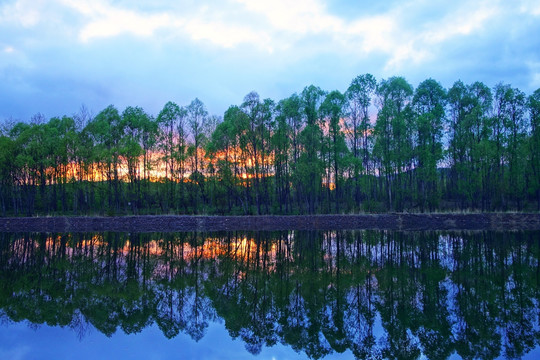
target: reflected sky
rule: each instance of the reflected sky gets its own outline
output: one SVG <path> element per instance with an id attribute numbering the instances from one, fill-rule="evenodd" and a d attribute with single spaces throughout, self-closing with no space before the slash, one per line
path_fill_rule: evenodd
<path id="1" fill-rule="evenodd" d="M 23 360 L 44 360 L 48 359 L 67 360 L 72 360 L 75 353 L 78 360 L 88 360 L 100 358 L 144 359 L 155 360 L 184 359 L 247 359 L 270 360 L 293 359 L 310 359 L 304 354 L 295 352 L 290 347 L 278 344 L 270 348 L 264 348 L 259 355 L 253 355 L 248 352 L 241 340 L 230 338 L 221 323 L 211 323 L 205 337 L 196 344 L 187 334 L 179 334 L 175 339 L 167 340 L 155 325 L 143 330 L 140 334 L 130 335 L 119 333 L 110 338 L 94 330 L 87 333 L 83 339 L 79 339 L 75 333 L 69 329 L 58 327 L 42 326 L 34 329 L 24 323 L 0 325 L 0 359 Z M 353 353 L 348 351 L 342 354 L 334 354 L 328 359 L 354 359 Z M 524 360 L 532 360 L 540 358 L 540 349 L 537 348 L 523 357 Z M 461 359 L 460 355 L 454 354 L 449 359 Z"/>
<path id="2" fill-rule="evenodd" d="M 154 325 L 145 329 L 141 333 L 128 335 L 121 332 L 115 334 L 110 338 L 94 329 L 90 331 L 81 339 L 70 329 L 58 327 L 42 326 L 34 330 L 23 322 L 18 324 L 0 325 L 0 359 L 24 360 L 73 359 L 75 353 L 78 360 L 103 359 L 111 358 L 164 360 L 173 359 L 255 359 L 265 360 L 294 359 L 308 359 L 307 355 L 297 353 L 289 347 L 279 344 L 270 348 L 264 348 L 259 355 L 255 356 L 246 351 L 244 343 L 238 339 L 231 339 L 221 323 L 213 323 L 208 327 L 206 335 L 198 342 L 194 342 L 188 335 L 182 333 L 170 340 L 166 339 L 158 327 Z M 339 359 L 350 359 L 354 356 L 349 352 L 342 354 L 337 354 L 332 358 Z"/>

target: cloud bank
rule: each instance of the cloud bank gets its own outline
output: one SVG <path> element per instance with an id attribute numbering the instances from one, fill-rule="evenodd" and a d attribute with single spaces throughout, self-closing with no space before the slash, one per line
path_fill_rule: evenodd
<path id="1" fill-rule="evenodd" d="M 97 112 L 111 103 L 121 108 L 128 105 L 139 105 L 154 114 L 170 99 L 184 105 L 196 96 L 202 99 L 213 113 L 221 113 L 231 104 L 240 102 L 246 93 L 254 89 L 264 97 L 280 99 L 312 83 L 329 90 L 344 90 L 356 75 L 369 72 L 379 79 L 402 74 L 414 85 L 431 76 L 449 87 L 456 80 L 483 81 L 490 86 L 502 81 L 530 93 L 540 86 L 540 39 L 534 35 L 540 33 L 540 2 L 531 0 L 508 2 L 501 1 L 451 2 L 416 0 L 388 2 L 383 3 L 301 0 L 292 3 L 285 0 L 164 1 L 54 0 L 13 0 L 0 4 L 0 105 L 0 119 L 10 117 L 26 119 L 36 112 L 43 112 L 47 117 L 75 112 L 82 103 Z"/>

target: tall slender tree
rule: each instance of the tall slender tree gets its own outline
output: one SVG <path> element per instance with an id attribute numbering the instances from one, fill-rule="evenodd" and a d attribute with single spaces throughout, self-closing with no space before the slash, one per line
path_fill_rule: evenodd
<path id="1" fill-rule="evenodd" d="M 422 212 L 427 206 L 431 212 L 437 208 L 440 196 L 440 190 L 438 187 L 438 177 L 437 170 L 439 163 L 443 157 L 443 146 L 442 142 L 443 128 L 445 113 L 444 109 L 446 100 L 446 92 L 440 84 L 431 78 L 422 82 L 416 90 L 413 99 L 413 104 L 416 115 L 416 122 L 415 126 L 416 136 L 415 147 L 414 151 L 416 160 L 415 169 L 417 185 L 417 198 Z"/>
<path id="2" fill-rule="evenodd" d="M 347 165 L 348 155 L 348 149 L 345 142 L 345 137 L 341 127 L 342 125 L 342 120 L 344 116 L 346 100 L 345 96 L 336 90 L 329 93 L 321 105 L 320 110 L 322 117 L 326 119 L 325 129 L 327 133 L 326 138 L 328 157 L 327 187 L 328 193 L 333 182 L 335 197 L 335 212 L 339 214 L 340 210 L 341 194 L 343 182 L 343 176 L 344 170 Z M 329 195 L 328 202 L 330 207 L 331 200 Z"/>
<path id="3" fill-rule="evenodd" d="M 303 89 L 301 94 L 303 114 L 305 125 L 300 134 L 300 142 L 303 150 L 298 160 L 295 172 L 295 185 L 297 186 L 300 196 L 305 202 L 305 211 L 310 214 L 316 211 L 322 187 L 322 177 L 324 170 L 324 164 L 321 158 L 321 149 L 323 133 L 319 125 L 320 107 L 325 95 L 324 91 L 318 87 L 311 85 Z"/>
<path id="4" fill-rule="evenodd" d="M 202 101 L 196 98 L 187 106 L 187 117 L 192 137 L 193 142 L 189 150 L 192 160 L 192 164 L 190 177 L 192 188 L 194 213 L 197 214 L 199 210 L 200 202 L 200 195 L 205 196 L 204 189 L 204 176 L 202 172 L 202 150 L 206 139 L 204 130 L 207 125 L 208 117 L 208 113 Z"/>
<path id="5" fill-rule="evenodd" d="M 353 173 L 355 188 L 355 196 L 356 204 L 360 203 L 362 196 L 363 191 L 365 197 L 371 196 L 368 190 L 371 186 L 371 175 L 373 175 L 373 169 L 371 163 L 371 154 L 373 143 L 372 134 L 373 128 L 369 114 L 369 110 L 377 85 L 376 79 L 370 74 L 365 74 L 357 77 L 352 81 L 345 94 L 347 101 L 347 115 L 345 125 L 347 129 L 346 133 L 348 138 L 349 146 L 353 156 Z"/>
<path id="6" fill-rule="evenodd" d="M 120 154 L 119 150 L 121 137 L 123 132 L 121 128 L 121 117 L 118 111 L 114 106 L 110 105 L 99 113 L 93 120 L 89 122 L 86 128 L 91 139 L 93 152 L 92 156 L 93 162 L 97 164 L 97 169 L 100 174 L 99 179 L 106 179 L 108 186 L 108 209 L 112 212 L 118 211 L 120 207 L 121 194 L 120 173 Z"/>
<path id="7" fill-rule="evenodd" d="M 509 197 L 515 200 L 517 209 L 522 210 L 523 201 L 527 190 L 525 172 L 527 153 L 527 146 L 526 142 L 527 130 L 526 113 L 527 109 L 526 105 L 527 99 L 524 93 L 519 90 L 514 88 L 509 93 L 508 114 L 505 125 L 508 133 L 508 150 L 507 148 L 508 160 L 507 185 L 506 187 Z"/>
<path id="8" fill-rule="evenodd" d="M 276 119 L 276 128 L 272 139 L 274 148 L 275 160 L 275 175 L 276 193 L 278 197 L 280 212 L 283 211 L 283 206 L 285 206 L 285 212 L 291 212 L 294 193 L 291 185 L 293 172 L 295 172 L 296 164 L 300 155 L 300 150 L 299 135 L 302 125 L 302 115 L 301 111 L 302 103 L 300 98 L 296 93 L 289 97 L 280 101 L 277 105 L 276 110 L 277 114 Z"/>
<path id="9" fill-rule="evenodd" d="M 165 182 L 167 190 L 163 205 L 165 211 L 167 211 L 169 207 L 177 205 L 176 196 L 176 189 L 178 182 L 180 185 L 180 190 L 181 202 L 183 199 L 184 189 L 183 174 L 184 176 L 185 142 L 185 121 L 187 113 L 185 109 L 172 102 L 167 102 L 157 117 L 157 122 L 161 129 L 161 144 L 162 154 L 165 165 Z"/>
<path id="10" fill-rule="evenodd" d="M 529 183 L 529 192 L 535 195 L 537 203 L 537 210 L 540 210 L 540 152 L 537 150 L 540 149 L 540 89 L 537 89 L 528 99 L 528 104 L 530 116 L 530 128 L 531 134 L 528 143 L 528 149 L 529 159 L 527 168 L 529 169 L 528 173 Z"/>
<path id="11" fill-rule="evenodd" d="M 388 208 L 402 210 L 406 184 L 402 175 L 405 170 L 411 170 L 412 164 L 412 111 L 409 104 L 413 93 L 413 87 L 402 77 L 393 77 L 380 82 L 377 90 L 379 110 L 374 131 L 375 137 L 374 153 L 381 165 L 381 179 L 384 179 L 384 188 L 387 195 L 386 200 Z"/>

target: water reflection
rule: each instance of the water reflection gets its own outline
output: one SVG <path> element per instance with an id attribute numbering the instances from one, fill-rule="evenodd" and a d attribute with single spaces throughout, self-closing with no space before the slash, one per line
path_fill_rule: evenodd
<path id="1" fill-rule="evenodd" d="M 120 330 L 131 335 L 155 323 L 168 339 L 184 332 L 196 341 L 202 338 L 211 322 L 221 319 L 232 338 L 242 338 L 248 351 L 256 355 L 265 346 L 282 343 L 315 359 L 349 350 L 358 358 L 386 358 L 415 359 L 423 355 L 431 359 L 446 358 L 455 353 L 464 358 L 517 358 L 537 347 L 540 340 L 539 316 L 540 232 L 488 232 L 464 233 L 357 231 L 297 232 L 176 233 L 152 234 L 103 233 L 83 234 L 0 234 L 0 319 L 4 322 L 27 320 L 32 323 L 72 327 L 82 339 L 90 326 L 109 336 Z"/>

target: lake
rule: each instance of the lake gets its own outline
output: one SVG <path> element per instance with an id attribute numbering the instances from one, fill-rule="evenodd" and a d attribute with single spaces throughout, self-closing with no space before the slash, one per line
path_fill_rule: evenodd
<path id="1" fill-rule="evenodd" d="M 122 358 L 165 359 L 190 358 L 280 359 L 301 358 L 348 359 L 359 358 L 440 359 L 481 358 L 540 358 L 540 231 L 444 231 L 337 230 L 333 231 L 263 231 L 148 233 L 0 233 L 0 359 L 67 359 Z"/>

